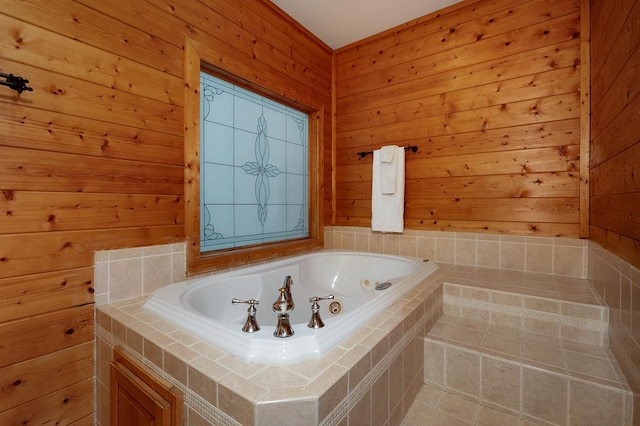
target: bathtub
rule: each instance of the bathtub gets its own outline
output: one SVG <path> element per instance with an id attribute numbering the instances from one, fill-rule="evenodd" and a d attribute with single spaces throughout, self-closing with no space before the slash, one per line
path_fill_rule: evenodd
<path id="1" fill-rule="evenodd" d="M 436 263 L 426 260 L 378 254 L 342 251 L 320 251 L 312 253 L 173 284 L 156 290 L 144 305 L 144 309 L 244 361 L 271 364 L 291 364 L 322 356 L 383 311 L 438 269 Z M 291 290 L 295 306 L 289 317 L 295 335 L 285 338 L 277 338 L 273 335 L 278 315 L 271 309 L 287 274 L 294 280 Z M 247 317 L 247 305 L 230 303 L 233 298 L 259 300 L 256 317 L 260 330 L 253 333 L 243 333 L 242 327 Z M 325 326 L 319 329 L 307 328 L 311 315 L 310 297 L 323 297 L 333 293 L 334 300 L 320 301 L 320 314 Z M 378 286 L 382 283 L 391 283 L 391 285 Z"/>

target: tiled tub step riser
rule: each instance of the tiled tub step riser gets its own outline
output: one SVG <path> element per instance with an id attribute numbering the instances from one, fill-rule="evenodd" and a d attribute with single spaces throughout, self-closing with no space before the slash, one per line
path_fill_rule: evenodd
<path id="1" fill-rule="evenodd" d="M 428 338 L 425 341 L 425 383 L 429 384 L 495 409 L 513 414 L 536 424 L 569 425 L 597 424 L 618 425 L 631 425 L 633 396 L 631 392 L 622 385 L 612 382 L 608 385 L 606 380 L 592 380 L 577 373 L 563 373 L 473 350 Z"/>
<path id="2" fill-rule="evenodd" d="M 595 345 L 608 346 L 608 308 L 604 306 L 591 305 L 494 290 L 485 289 L 457 284 L 444 283 L 444 313 L 450 315 L 482 321 L 492 324 Z"/>

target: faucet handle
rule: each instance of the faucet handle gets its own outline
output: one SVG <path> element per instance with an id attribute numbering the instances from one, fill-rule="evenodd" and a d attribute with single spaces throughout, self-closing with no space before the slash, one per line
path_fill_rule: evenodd
<path id="1" fill-rule="evenodd" d="M 307 325 L 310 328 L 314 328 L 316 329 L 324 327 L 324 323 L 320 317 L 319 310 L 319 306 L 318 302 L 322 300 L 333 300 L 335 295 L 331 294 L 324 297 L 311 297 L 308 301 L 312 303 L 311 309 L 312 313 L 311 319 Z"/>
<path id="2" fill-rule="evenodd" d="M 308 301 L 314 304 L 317 304 L 318 301 L 325 300 L 333 300 L 335 295 L 331 294 L 330 295 L 322 297 L 311 297 Z"/>
<path id="3" fill-rule="evenodd" d="M 247 311 L 248 316 L 242 329 L 243 332 L 252 333 L 257 331 L 261 329 L 260 328 L 255 317 L 257 310 L 255 306 L 259 304 L 259 301 L 255 299 L 242 300 L 233 297 L 232 304 L 237 304 L 244 303 L 249 304 Z"/>
<path id="4" fill-rule="evenodd" d="M 255 311 L 255 305 L 257 305 L 259 304 L 259 300 L 254 299 L 242 300 L 235 298 L 233 298 L 231 302 L 233 303 L 231 304 L 238 304 L 245 303 L 250 305 L 249 308 L 250 309 L 254 309 Z"/>

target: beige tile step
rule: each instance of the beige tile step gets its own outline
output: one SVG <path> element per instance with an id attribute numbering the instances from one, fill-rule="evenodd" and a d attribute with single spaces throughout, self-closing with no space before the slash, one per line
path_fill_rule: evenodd
<path id="1" fill-rule="evenodd" d="M 434 326 L 425 338 L 425 384 L 431 387 L 534 424 L 573 425 L 631 425 L 632 394 L 609 349 L 601 346 L 583 343 L 570 339 L 501 326 L 485 321 L 448 315 L 444 315 Z"/>
<path id="2" fill-rule="evenodd" d="M 486 322 L 490 324 L 521 330 L 560 339 L 608 347 L 608 307 L 601 302 L 586 280 L 510 271 L 501 271 L 469 267 L 445 269 L 443 289 L 444 299 L 444 314 Z"/>

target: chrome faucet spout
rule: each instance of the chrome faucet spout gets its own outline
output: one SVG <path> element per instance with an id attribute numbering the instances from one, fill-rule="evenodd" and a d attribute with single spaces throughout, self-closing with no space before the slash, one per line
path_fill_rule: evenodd
<path id="1" fill-rule="evenodd" d="M 294 309 L 294 302 L 291 293 L 291 286 L 293 282 L 291 275 L 287 275 L 284 282 L 282 287 L 279 290 L 280 294 L 274 303 L 272 307 L 273 311 L 277 312 L 288 313 Z"/>
<path id="2" fill-rule="evenodd" d="M 279 293 L 278 297 L 272 306 L 273 311 L 278 313 L 278 323 L 274 332 L 274 336 L 282 338 L 288 337 L 294 334 L 294 332 L 290 325 L 289 318 L 289 314 L 294 308 L 294 304 L 290 289 L 293 282 L 291 275 L 286 275 L 283 286 L 279 289 Z"/>
<path id="3" fill-rule="evenodd" d="M 291 286 L 293 285 L 293 281 L 291 275 L 287 275 L 284 280 L 283 288 L 285 289 L 284 296 L 288 301 L 291 301 L 291 310 L 293 310 L 293 299 L 291 293 Z"/>

